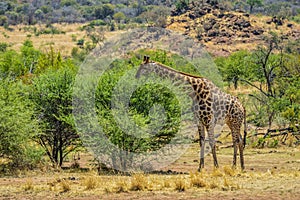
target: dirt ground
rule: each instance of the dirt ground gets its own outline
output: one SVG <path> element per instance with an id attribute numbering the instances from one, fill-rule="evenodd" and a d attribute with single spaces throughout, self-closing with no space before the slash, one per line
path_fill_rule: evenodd
<path id="1" fill-rule="evenodd" d="M 99 175 L 93 170 L 85 172 L 67 170 L 61 171 L 45 170 L 20 172 L 12 176 L 2 176 L 0 179 L 0 199 L 68 199 L 77 200 L 100 199 L 141 199 L 145 200 L 162 199 L 296 199 L 300 199 L 300 147 L 285 147 L 257 149 L 249 147 L 245 149 L 245 159 L 246 169 L 243 173 L 238 169 L 232 170 L 230 166 L 232 159 L 232 148 L 227 148 L 219 149 L 217 153 L 220 165 L 220 169 L 214 171 L 213 167 L 212 156 L 208 155 L 205 158 L 205 169 L 200 173 L 196 172 L 198 165 L 198 144 L 193 144 L 189 150 L 179 159 L 171 165 L 165 168 L 165 171 L 170 170 L 178 172 L 185 172 L 170 175 L 154 174 L 142 174 L 129 176 L 119 175 Z"/>

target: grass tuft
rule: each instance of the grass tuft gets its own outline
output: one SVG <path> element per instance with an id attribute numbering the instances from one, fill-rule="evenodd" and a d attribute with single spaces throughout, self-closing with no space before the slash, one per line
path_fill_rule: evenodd
<path id="1" fill-rule="evenodd" d="M 187 188 L 186 183 L 184 179 L 180 177 L 181 178 L 176 179 L 175 182 L 175 190 L 179 192 L 183 192 L 186 191 Z"/>
<path id="2" fill-rule="evenodd" d="M 219 185 L 214 181 L 210 183 L 209 188 L 211 189 L 215 189 L 219 187 Z"/>
<path id="3" fill-rule="evenodd" d="M 148 183 L 147 178 L 144 174 L 140 173 L 136 174 L 135 173 L 132 177 L 131 181 L 131 185 L 130 190 L 133 191 L 145 190 L 148 186 Z"/>
<path id="4" fill-rule="evenodd" d="M 127 183 L 123 180 L 124 181 L 119 181 L 117 182 L 115 190 L 117 194 L 118 193 L 127 192 L 128 191 L 127 188 Z M 107 187 L 106 190 L 108 193 L 110 191 Z"/>
<path id="5" fill-rule="evenodd" d="M 33 190 L 34 188 L 33 182 L 30 178 L 29 180 L 27 180 L 24 186 L 24 190 L 27 191 Z"/>
<path id="6" fill-rule="evenodd" d="M 59 183 L 61 183 L 62 191 L 63 192 L 67 192 L 71 190 L 70 182 L 66 180 L 63 180 Z"/>
<path id="7" fill-rule="evenodd" d="M 85 182 L 85 189 L 87 190 L 91 190 L 96 188 L 97 186 L 97 181 L 95 177 L 90 176 L 90 177 L 87 178 Z"/>
<path id="8" fill-rule="evenodd" d="M 214 169 L 211 175 L 213 177 L 223 177 L 223 173 L 218 169 Z"/>
<path id="9" fill-rule="evenodd" d="M 235 171 L 232 167 L 226 166 L 223 167 L 223 168 L 225 175 L 234 176 L 235 176 Z"/>
<path id="10" fill-rule="evenodd" d="M 206 187 L 207 185 L 207 184 L 204 180 L 201 174 L 199 173 L 194 173 L 196 174 L 191 174 L 190 177 L 191 185 L 194 187 L 203 188 L 201 187 Z"/>

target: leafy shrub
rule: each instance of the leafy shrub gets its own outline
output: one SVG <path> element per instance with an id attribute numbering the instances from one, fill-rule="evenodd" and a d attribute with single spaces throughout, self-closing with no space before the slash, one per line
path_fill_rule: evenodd
<path id="1" fill-rule="evenodd" d="M 0 128 L 0 156 L 8 160 L 11 167 L 15 169 L 21 168 L 32 168 L 36 166 L 41 160 L 43 154 L 38 147 L 36 149 L 36 144 L 32 142 L 33 137 L 37 134 L 39 129 L 38 126 L 37 121 L 34 117 L 34 113 L 33 106 L 29 100 L 27 91 L 26 87 L 22 86 L 20 82 L 16 83 L 3 78 L 0 82 L 0 121 L 1 119 Z"/>

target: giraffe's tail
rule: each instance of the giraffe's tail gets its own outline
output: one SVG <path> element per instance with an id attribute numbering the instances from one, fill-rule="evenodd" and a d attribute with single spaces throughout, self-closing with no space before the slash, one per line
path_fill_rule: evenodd
<path id="1" fill-rule="evenodd" d="M 247 131 L 247 127 L 246 114 L 246 110 L 244 106 L 244 130 L 243 145 L 245 149 L 246 143 Z"/>

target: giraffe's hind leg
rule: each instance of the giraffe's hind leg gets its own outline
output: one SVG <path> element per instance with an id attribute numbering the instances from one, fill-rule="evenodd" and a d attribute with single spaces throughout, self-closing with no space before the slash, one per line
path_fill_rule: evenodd
<path id="1" fill-rule="evenodd" d="M 236 139 L 233 138 L 233 150 L 234 148 L 233 157 L 233 163 L 232 168 L 236 168 L 236 164 L 237 152 L 237 143 Z"/>
<path id="2" fill-rule="evenodd" d="M 242 138 L 239 132 L 241 130 L 238 128 L 232 130 L 233 150 L 234 148 L 233 157 L 233 168 L 236 168 L 237 152 L 239 149 L 240 159 L 241 169 L 244 170 L 244 159 L 243 154 L 244 146 Z"/>
<path id="3" fill-rule="evenodd" d="M 209 142 L 212 152 L 214 163 L 214 167 L 217 168 L 219 167 L 216 154 L 216 145 L 214 135 L 214 128 L 210 128 L 208 132 Z"/>
<path id="4" fill-rule="evenodd" d="M 244 162 L 243 149 L 244 151 L 244 144 L 241 136 L 239 133 L 239 139 L 238 148 L 239 146 L 240 159 L 241 169 L 244 170 L 245 169 Z"/>

